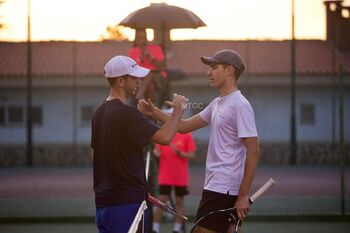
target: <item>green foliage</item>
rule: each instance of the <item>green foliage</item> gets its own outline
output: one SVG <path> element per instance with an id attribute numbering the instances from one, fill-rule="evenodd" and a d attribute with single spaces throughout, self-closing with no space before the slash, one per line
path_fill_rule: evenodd
<path id="1" fill-rule="evenodd" d="M 106 29 L 106 32 L 100 36 L 101 41 L 112 41 L 110 40 L 117 41 L 126 41 L 127 39 L 126 35 L 122 32 L 124 27 L 116 25 L 108 25 Z"/>
<path id="2" fill-rule="evenodd" d="M 0 21 L 0 30 L 4 28 L 4 24 Z M 0 8 L 1 6 L 5 1 L 4 0 L 0 0 Z M 0 20 L 2 18 L 0 15 Z"/>

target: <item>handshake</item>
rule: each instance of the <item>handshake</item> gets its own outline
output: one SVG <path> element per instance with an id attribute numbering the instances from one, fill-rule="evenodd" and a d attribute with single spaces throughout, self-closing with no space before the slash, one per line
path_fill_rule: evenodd
<path id="1" fill-rule="evenodd" d="M 173 101 L 172 102 L 168 101 L 166 101 L 167 104 L 174 108 L 178 107 L 179 109 L 181 106 L 181 110 L 184 111 L 186 108 L 186 106 L 189 100 L 185 96 L 179 95 L 175 93 L 173 97 Z"/>
<path id="2" fill-rule="evenodd" d="M 174 108 L 174 113 L 179 113 L 180 111 L 181 115 L 182 115 L 185 110 L 189 100 L 185 96 L 181 95 L 179 95 L 175 93 L 173 96 L 173 100 L 171 101 L 166 101 L 165 103 Z M 147 101 L 143 99 L 140 99 L 138 102 L 137 109 L 144 114 L 149 116 L 154 117 L 157 111 L 160 111 L 152 102 L 149 98 Z"/>
<path id="3" fill-rule="evenodd" d="M 146 100 L 143 99 L 139 100 L 137 107 L 140 112 L 153 118 L 161 123 L 163 123 L 161 127 L 154 135 L 152 139 L 155 142 L 162 145 L 169 145 L 173 139 L 177 131 L 182 132 L 182 124 L 183 126 L 182 116 L 186 108 L 188 100 L 185 96 L 174 94 L 173 100 L 166 103 L 172 107 L 173 107 L 173 111 L 171 115 L 161 110 L 152 103 L 150 99 Z"/>

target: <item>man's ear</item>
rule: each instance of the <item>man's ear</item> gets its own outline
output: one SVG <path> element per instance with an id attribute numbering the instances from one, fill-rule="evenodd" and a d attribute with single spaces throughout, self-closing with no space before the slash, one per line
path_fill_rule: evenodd
<path id="1" fill-rule="evenodd" d="M 121 77 L 122 78 L 118 78 L 116 81 L 116 85 L 119 87 L 123 87 L 124 86 L 126 81 L 125 78 Z"/>
<path id="2" fill-rule="evenodd" d="M 230 73 L 231 74 L 232 72 L 232 75 L 235 71 L 235 67 L 234 69 L 233 65 L 227 65 L 225 69 L 225 71 Z"/>

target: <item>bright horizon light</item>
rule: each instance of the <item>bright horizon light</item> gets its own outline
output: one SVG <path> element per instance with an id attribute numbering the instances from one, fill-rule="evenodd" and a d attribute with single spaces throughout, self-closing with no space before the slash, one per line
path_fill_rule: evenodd
<path id="1" fill-rule="evenodd" d="M 33 41 L 60 40 L 91 41 L 98 41 L 108 25 L 114 25 L 118 23 L 133 11 L 145 7 L 154 2 L 163 2 L 190 10 L 200 17 L 208 26 L 195 29 L 178 29 L 170 31 L 172 40 L 234 40 L 257 39 L 262 40 L 266 39 L 277 40 L 289 39 L 291 35 L 291 0 L 219 0 L 215 1 L 207 0 L 175 0 L 161 1 L 139 0 L 101 0 L 97 1 L 89 0 L 31 0 L 31 24 Z M 325 8 L 322 0 L 295 0 L 295 35 L 297 39 L 325 39 Z M 0 32 L 0 41 L 25 41 L 27 37 L 27 0 L 6 0 L 0 7 L 0 20 L 6 26 Z M 134 30 L 126 27 L 123 32 L 130 41 L 134 39 Z M 350 0 L 345 0 L 344 4 L 349 4 Z"/>

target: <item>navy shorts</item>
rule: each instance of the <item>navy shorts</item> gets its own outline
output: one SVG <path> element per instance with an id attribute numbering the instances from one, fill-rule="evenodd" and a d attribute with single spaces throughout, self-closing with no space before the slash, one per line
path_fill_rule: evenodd
<path id="1" fill-rule="evenodd" d="M 201 218 L 206 215 L 213 211 L 223 209 L 233 208 L 238 197 L 234 195 L 224 194 L 207 190 L 203 190 L 201 199 L 197 213 L 196 222 Z M 210 221 L 204 221 L 198 225 L 216 232 L 227 232 L 228 228 L 230 224 L 225 217 L 224 219 L 222 216 L 217 216 L 217 219 L 211 218 Z M 215 215 L 211 215 L 214 217 L 215 218 Z"/>
<path id="2" fill-rule="evenodd" d="M 114 207 L 96 208 L 96 224 L 99 233 L 127 233 L 138 211 L 140 204 L 128 204 L 130 205 L 112 206 Z M 141 222 L 142 224 L 142 219 Z"/>
<path id="3" fill-rule="evenodd" d="M 173 188 L 175 189 L 175 196 L 180 197 L 182 197 L 188 194 L 189 192 L 187 188 L 187 186 L 181 186 L 163 185 L 159 185 L 159 194 L 162 195 L 170 195 Z"/>

